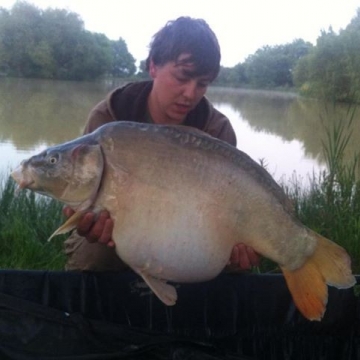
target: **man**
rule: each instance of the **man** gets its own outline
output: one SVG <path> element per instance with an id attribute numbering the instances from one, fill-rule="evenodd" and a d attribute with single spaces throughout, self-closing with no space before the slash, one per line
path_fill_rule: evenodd
<path id="1" fill-rule="evenodd" d="M 229 120 L 212 106 L 204 96 L 209 85 L 216 77 L 220 69 L 220 49 L 216 36 L 204 20 L 181 17 L 176 20 L 168 22 L 153 38 L 146 63 L 147 69 L 153 80 L 129 84 L 113 91 L 91 111 L 84 132 L 88 134 L 107 122 L 129 120 L 148 123 L 182 125 L 191 126 L 201 130 L 236 147 L 236 137 Z M 97 218 L 92 212 L 85 213 L 76 230 L 65 243 L 65 250 L 68 256 L 67 270 L 119 270 L 126 267 L 116 255 L 114 248 L 114 243 L 111 239 L 113 223 L 107 212 L 103 210 Z M 258 264 L 259 258 L 252 248 L 240 244 L 233 249 L 230 261 L 232 265 L 245 269 Z M 64 208 L 65 215 L 69 216 L 74 212 L 69 208 Z"/>

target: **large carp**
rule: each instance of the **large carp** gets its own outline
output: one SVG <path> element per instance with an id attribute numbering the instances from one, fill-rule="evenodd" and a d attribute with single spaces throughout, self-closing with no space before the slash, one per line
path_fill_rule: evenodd
<path id="1" fill-rule="evenodd" d="M 129 122 L 114 122 L 103 126 L 92 133 L 63 144 L 52 147 L 25 161 L 13 172 L 12 176 L 21 188 L 27 188 L 57 199 L 74 208 L 76 212 L 55 234 L 68 231 L 75 227 L 80 215 L 87 210 L 99 211 L 104 208 L 109 211 L 114 222 L 113 236 L 118 256 L 140 275 L 157 296 L 167 305 L 174 305 L 177 298 L 176 289 L 166 281 L 183 282 L 198 282 L 214 278 L 223 270 L 229 260 L 232 249 L 239 242 L 252 247 L 255 251 L 279 264 L 297 308 L 306 318 L 320 320 L 324 313 L 328 297 L 327 284 L 340 288 L 347 288 L 354 285 L 355 279 L 351 272 L 349 256 L 344 249 L 307 228 L 297 220 L 290 202 L 282 189 L 264 169 L 243 152 L 221 141 L 188 127 L 144 124 Z"/>

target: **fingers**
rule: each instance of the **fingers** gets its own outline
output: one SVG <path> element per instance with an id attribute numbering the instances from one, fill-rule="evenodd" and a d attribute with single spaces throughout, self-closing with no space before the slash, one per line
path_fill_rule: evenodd
<path id="1" fill-rule="evenodd" d="M 246 249 L 247 253 L 251 266 L 256 267 L 260 265 L 260 256 L 255 252 L 253 248 L 247 246 Z"/>
<path id="2" fill-rule="evenodd" d="M 99 242 L 107 245 L 111 247 L 115 247 L 115 243 L 112 240 L 113 222 L 108 212 L 106 211 L 101 211 L 96 219 L 95 213 L 89 212 L 85 213 L 79 222 L 77 227 L 77 231 L 79 235 L 85 237 L 90 243 Z"/>
<path id="3" fill-rule="evenodd" d="M 80 219 L 77 226 L 77 231 L 79 235 L 85 237 L 90 243 L 99 242 L 105 244 L 110 247 L 115 247 L 114 241 L 112 240 L 113 222 L 108 212 L 104 210 L 100 212 L 98 217 L 96 219 L 96 214 L 92 212 L 86 212 Z M 71 207 L 66 206 L 62 209 L 64 216 L 68 217 L 72 216 L 75 212 Z"/>
<path id="4" fill-rule="evenodd" d="M 64 216 L 68 218 L 72 216 L 75 212 L 72 208 L 68 206 L 64 206 L 62 210 L 62 211 L 64 215 Z"/>
<path id="5" fill-rule="evenodd" d="M 110 240 L 106 245 L 109 247 L 114 248 L 115 246 L 115 242 L 112 240 Z"/>
<path id="6" fill-rule="evenodd" d="M 235 245 L 232 251 L 230 259 L 230 264 L 238 267 L 243 270 L 248 270 L 252 268 L 254 266 L 259 266 L 260 260 L 260 259 L 259 255 L 255 252 L 253 248 L 249 247 L 244 244 L 239 244 Z"/>
<path id="7" fill-rule="evenodd" d="M 107 218 L 104 223 L 104 225 L 102 229 L 99 229 L 100 232 L 101 230 L 101 235 L 99 236 L 98 241 L 101 243 L 106 244 L 111 247 L 112 247 L 115 245 L 113 241 L 111 239 L 113 230 L 113 222 L 111 218 Z"/>
<path id="8" fill-rule="evenodd" d="M 79 235 L 85 237 L 86 237 L 89 242 L 95 242 L 96 240 L 96 235 L 90 232 L 94 224 L 95 216 L 95 214 L 91 212 L 86 212 L 80 219 L 77 226 L 77 230 Z"/>
<path id="9" fill-rule="evenodd" d="M 239 244 L 235 246 L 233 252 L 235 253 L 234 260 L 234 264 L 241 268 L 241 269 L 246 270 L 251 269 L 251 265 L 250 260 L 247 254 L 246 247 L 244 244 Z"/>

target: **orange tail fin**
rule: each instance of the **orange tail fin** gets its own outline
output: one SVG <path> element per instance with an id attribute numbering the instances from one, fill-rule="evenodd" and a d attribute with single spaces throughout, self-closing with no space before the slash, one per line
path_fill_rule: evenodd
<path id="1" fill-rule="evenodd" d="M 282 270 L 295 304 L 302 315 L 310 320 L 321 320 L 325 312 L 328 296 L 327 284 L 341 289 L 350 287 L 354 285 L 356 281 L 351 272 L 351 264 L 349 256 L 343 248 L 318 234 L 313 233 L 317 240 L 317 247 L 315 251 L 300 268 L 293 270 L 289 270 L 282 266 Z"/>

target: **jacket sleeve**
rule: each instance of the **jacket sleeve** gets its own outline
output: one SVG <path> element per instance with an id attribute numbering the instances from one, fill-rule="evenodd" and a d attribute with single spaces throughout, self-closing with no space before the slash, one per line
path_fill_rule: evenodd
<path id="1" fill-rule="evenodd" d="M 223 123 L 218 127 L 217 132 L 218 130 L 218 134 L 216 137 L 236 147 L 237 143 L 237 140 L 235 132 L 229 120 L 225 117 Z"/>
<path id="2" fill-rule="evenodd" d="M 219 139 L 224 141 L 236 147 L 237 143 L 236 135 L 234 130 L 231 124 L 229 119 L 223 114 L 216 109 L 211 105 L 210 117 L 207 125 L 207 129 L 203 129 L 207 132 L 212 136 Z"/>
<path id="3" fill-rule="evenodd" d="M 110 112 L 108 107 L 108 103 L 107 99 L 104 99 L 93 108 L 90 112 L 84 129 L 83 134 L 87 134 L 92 132 L 101 126 L 107 123 L 115 120 L 113 116 Z"/>

